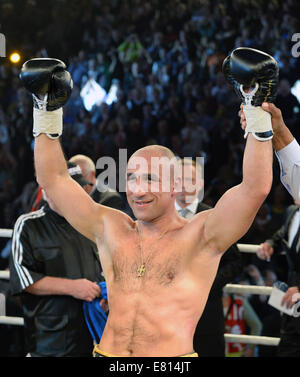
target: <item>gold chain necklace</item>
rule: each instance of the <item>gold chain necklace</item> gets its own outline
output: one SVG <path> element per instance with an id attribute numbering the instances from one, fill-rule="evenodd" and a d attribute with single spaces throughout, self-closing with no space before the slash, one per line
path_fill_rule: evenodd
<path id="1" fill-rule="evenodd" d="M 141 264 L 137 269 L 137 277 L 141 277 L 145 274 L 146 270 L 146 263 L 147 263 L 149 259 L 149 255 L 150 255 L 154 245 L 161 239 L 162 239 L 165 234 L 170 230 L 168 229 L 167 229 L 163 232 L 161 234 L 154 242 L 149 252 L 147 260 L 145 262 L 144 258 L 141 239 L 141 234 L 137 221 L 136 226 L 136 227 L 139 239 L 139 248 L 141 256 Z"/>

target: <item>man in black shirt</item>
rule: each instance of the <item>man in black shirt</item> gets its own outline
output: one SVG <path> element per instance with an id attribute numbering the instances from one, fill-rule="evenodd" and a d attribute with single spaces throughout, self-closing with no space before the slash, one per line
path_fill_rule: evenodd
<path id="1" fill-rule="evenodd" d="M 39 210 L 20 216 L 15 223 L 12 241 L 12 248 L 10 258 L 10 284 L 11 294 L 20 295 L 24 314 L 25 341 L 27 352 L 36 357 L 63 356 L 86 357 L 92 355 L 93 341 L 85 322 L 82 301 L 91 301 L 95 298 L 100 296 L 100 289 L 97 282 L 103 280 L 96 245 L 78 232 L 62 217 L 59 210 L 44 191 L 44 197 L 47 203 Z M 69 173 L 82 187 L 88 183 L 83 177 L 79 166 L 69 163 L 68 168 Z"/>

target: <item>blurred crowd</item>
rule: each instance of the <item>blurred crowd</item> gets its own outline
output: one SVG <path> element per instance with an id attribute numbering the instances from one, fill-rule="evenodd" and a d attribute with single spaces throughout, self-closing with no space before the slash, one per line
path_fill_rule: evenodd
<path id="1" fill-rule="evenodd" d="M 44 21 L 35 19 L 43 6 L 39 1 L 30 0 L 24 4 L 16 1 L 1 5 L 0 24 L 5 27 L 4 17 L 15 16 L 14 7 L 21 6 L 27 16 L 27 28 L 22 41 L 27 57 L 55 57 L 64 60 L 73 78 L 74 86 L 71 97 L 64 109 L 64 131 L 62 143 L 67 158 L 79 153 L 89 156 L 96 163 L 101 156 L 109 156 L 118 160 L 120 148 L 126 148 L 129 156 L 137 149 L 148 144 L 160 144 L 170 148 L 179 157 L 205 157 L 205 193 L 203 202 L 212 206 L 227 189 L 240 181 L 244 141 L 238 118 L 240 100 L 225 80 L 221 70 L 223 59 L 235 48 L 241 46 L 257 48 L 274 56 L 280 65 L 280 78 L 276 104 L 282 110 L 285 121 L 296 137 L 300 137 L 299 128 L 300 106 L 296 96 L 290 92 L 299 75 L 299 59 L 291 55 L 292 35 L 300 30 L 296 17 L 299 12 L 299 4 L 292 0 L 281 1 L 179 0 L 152 1 L 130 0 L 53 1 L 46 25 L 35 35 L 33 29 Z M 30 209 L 32 194 L 36 187 L 33 164 L 32 100 L 19 81 L 20 66 L 13 66 L 3 59 L 0 66 L 0 228 L 12 228 L 17 217 Z M 281 225 L 284 212 L 292 200 L 279 182 L 279 165 L 274 160 L 274 182 L 270 195 L 260 210 L 250 230 L 240 242 L 258 244 L 270 237 Z M 274 279 L 284 279 L 285 269 L 273 263 L 261 262 L 255 257 L 244 254 L 245 276 L 252 284 L 257 284 L 259 274 L 261 285 L 270 285 Z M 114 84 L 117 89 L 115 99 L 110 103 L 103 101 L 87 109 L 81 89 L 95 83 L 108 93 Z M 266 315 L 264 301 L 256 296 L 253 306 L 261 316 Z M 6 259 L 2 257 L 0 269 L 6 268 Z M 1 250 L 8 240 L 0 239 Z M 20 28 L 26 28 L 20 20 Z"/>

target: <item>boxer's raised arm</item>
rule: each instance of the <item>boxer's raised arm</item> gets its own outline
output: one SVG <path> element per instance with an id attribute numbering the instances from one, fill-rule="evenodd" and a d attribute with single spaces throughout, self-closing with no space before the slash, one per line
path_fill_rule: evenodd
<path id="1" fill-rule="evenodd" d="M 34 158 L 37 181 L 41 187 L 45 189 L 49 198 L 54 202 L 56 206 L 71 225 L 85 236 L 95 242 L 96 236 L 102 233 L 103 224 L 102 219 L 106 208 L 96 203 L 92 199 L 78 183 L 69 176 L 66 162 L 58 139 L 51 140 L 46 134 L 41 134 L 35 138 Z"/>
<path id="2" fill-rule="evenodd" d="M 207 217 L 205 225 L 205 236 L 208 242 L 212 243 L 213 247 L 224 252 L 229 246 L 240 239 L 247 231 L 251 225 L 257 212 L 269 193 L 272 185 L 272 164 L 273 160 L 272 139 L 273 135 L 271 115 L 261 108 L 262 102 L 272 102 L 275 98 L 279 72 L 278 65 L 274 58 L 261 51 L 249 48 L 237 48 L 224 60 L 223 71 L 227 80 L 231 83 L 243 102 L 243 109 L 246 119 L 245 137 L 247 138 L 243 161 L 243 175 L 242 182 L 225 193 Z"/>
<path id="3" fill-rule="evenodd" d="M 249 229 L 259 209 L 269 193 L 272 185 L 272 166 L 273 154 L 271 141 L 259 142 L 250 134 L 247 138 L 243 162 L 243 180 L 240 184 L 228 190 L 220 199 L 207 218 L 205 225 L 205 236 L 207 240 L 214 243 L 213 247 L 222 252 L 226 251 L 233 243 L 238 241 Z"/>
<path id="4" fill-rule="evenodd" d="M 23 65 L 20 76 L 21 80 L 28 91 L 32 93 L 34 102 L 33 117 L 33 134 L 35 138 L 34 157 L 37 180 L 40 186 L 46 190 L 48 197 L 52 200 L 63 215 L 76 229 L 90 239 L 95 241 L 96 235 L 101 235 L 103 223 L 103 212 L 108 211 L 105 207 L 95 203 L 83 189 L 69 176 L 66 163 L 60 143 L 59 138 L 62 133 L 62 126 L 63 120 L 62 111 L 62 107 L 67 101 L 71 93 L 72 87 L 72 80 L 70 74 L 67 72 L 65 64 L 61 61 L 56 59 L 33 59 L 28 61 Z"/>

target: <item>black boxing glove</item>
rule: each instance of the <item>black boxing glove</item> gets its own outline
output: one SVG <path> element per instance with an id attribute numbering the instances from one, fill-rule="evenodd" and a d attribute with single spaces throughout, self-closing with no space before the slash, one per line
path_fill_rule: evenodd
<path id="1" fill-rule="evenodd" d="M 245 138 L 250 131 L 256 139 L 260 141 L 270 140 L 273 136 L 271 119 L 271 115 L 261 108 L 262 102 L 274 102 L 276 95 L 279 73 L 279 68 L 277 62 L 273 57 L 266 53 L 252 48 L 241 47 L 234 50 L 223 62 L 223 72 L 226 78 L 233 87 L 242 100 L 243 105 L 243 109 L 246 119 L 247 126 L 245 130 Z"/>
<path id="2" fill-rule="evenodd" d="M 24 63 L 21 70 L 20 78 L 26 89 L 32 93 L 34 105 L 33 119 L 34 119 L 33 135 L 36 137 L 41 133 L 45 133 L 51 138 L 58 138 L 62 133 L 62 107 L 68 100 L 71 94 L 73 83 L 70 73 L 66 70 L 66 66 L 61 60 L 46 58 L 32 59 Z"/>

